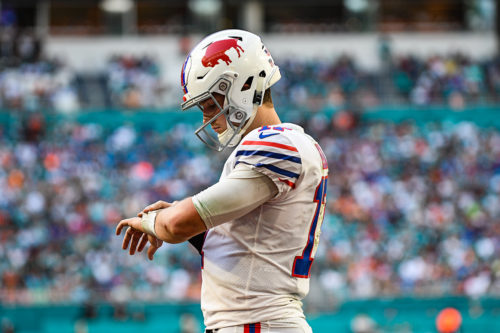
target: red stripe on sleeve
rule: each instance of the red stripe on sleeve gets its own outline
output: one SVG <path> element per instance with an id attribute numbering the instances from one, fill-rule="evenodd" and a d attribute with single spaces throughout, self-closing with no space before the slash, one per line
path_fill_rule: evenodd
<path id="1" fill-rule="evenodd" d="M 273 142 L 261 141 L 245 141 L 241 144 L 244 145 L 259 145 L 275 147 L 284 149 L 292 151 L 298 152 L 298 151 L 295 147 L 282 144 Z"/>
<path id="2" fill-rule="evenodd" d="M 278 178 L 279 180 L 280 181 L 288 185 L 293 189 L 295 188 L 295 183 L 292 182 L 288 180 L 280 178 Z"/>
<path id="3" fill-rule="evenodd" d="M 255 323 L 255 333 L 261 333 L 261 323 L 259 322 L 260 323 Z"/>
<path id="4" fill-rule="evenodd" d="M 249 324 L 245 324 L 244 327 L 244 333 L 249 333 Z"/>

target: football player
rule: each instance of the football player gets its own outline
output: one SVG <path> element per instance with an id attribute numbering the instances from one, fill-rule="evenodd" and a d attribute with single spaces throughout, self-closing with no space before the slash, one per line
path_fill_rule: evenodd
<path id="1" fill-rule="evenodd" d="M 272 102 L 270 87 L 280 79 L 280 72 L 259 36 L 243 30 L 224 30 L 205 37 L 188 55 L 181 71 L 181 82 L 184 92 L 182 110 L 199 107 L 203 114 L 203 125 L 196 130 L 196 135 L 214 150 L 234 149 L 226 162 L 218 183 L 193 196 L 172 204 L 160 201 L 147 207 L 136 217 L 120 221 L 116 229 L 118 236 L 124 227 L 128 226 L 123 242 L 123 250 L 129 248 L 130 254 L 140 251 L 150 242 L 148 253 L 150 260 L 162 242 L 179 243 L 188 240 L 197 247 L 202 257 L 202 282 L 201 305 L 207 332 L 312 332 L 303 315 L 301 299 L 308 294 L 310 271 L 318 244 L 325 208 L 328 167 L 326 159 L 317 142 L 298 125 L 281 122 Z"/>

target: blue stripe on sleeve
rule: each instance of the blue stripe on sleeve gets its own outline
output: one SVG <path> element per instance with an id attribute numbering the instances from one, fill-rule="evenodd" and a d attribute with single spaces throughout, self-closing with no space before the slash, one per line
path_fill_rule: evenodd
<path id="1" fill-rule="evenodd" d="M 273 152 L 258 150 L 241 150 L 236 153 L 236 156 L 251 156 L 256 155 L 278 159 L 287 160 L 296 163 L 301 164 L 301 160 L 300 157 L 292 156 Z"/>
<path id="2" fill-rule="evenodd" d="M 242 161 L 236 161 L 235 166 L 240 163 L 245 163 L 243 164 L 251 165 L 257 167 L 262 167 L 274 172 L 290 178 L 298 178 L 299 174 L 283 169 L 282 169 L 270 164 L 265 164 L 261 163 L 253 164 Z"/>

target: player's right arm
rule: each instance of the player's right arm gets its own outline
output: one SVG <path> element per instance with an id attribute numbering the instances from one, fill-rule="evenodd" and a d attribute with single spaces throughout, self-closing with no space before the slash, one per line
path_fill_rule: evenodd
<path id="1" fill-rule="evenodd" d="M 275 196 L 278 192 L 277 188 L 270 178 L 263 174 L 252 169 L 246 165 L 242 164 L 237 166 L 227 177 L 205 190 L 199 193 L 192 198 L 195 207 L 206 226 L 209 229 L 226 222 L 231 221 L 247 214 Z"/>
<path id="2" fill-rule="evenodd" d="M 171 204 L 161 201 L 149 206 L 140 214 L 143 217 L 136 217 L 120 221 L 116 231 L 118 235 L 125 226 L 129 227 L 123 241 L 123 249 L 130 248 L 129 253 L 133 254 L 144 247 L 142 235 L 146 233 L 168 243 L 179 243 L 190 239 L 208 229 L 240 217 L 248 213 L 273 197 L 278 193 L 278 189 L 269 177 L 243 164 L 236 167 L 230 175 L 212 186 L 193 197 L 189 197 L 175 204 Z M 148 224 L 143 222 L 149 213 L 155 213 Z M 162 209 L 153 211 L 160 207 L 167 207 Z"/>
<path id="3" fill-rule="evenodd" d="M 154 232 L 158 238 L 169 243 L 179 243 L 185 241 L 198 234 L 219 224 L 236 219 L 247 214 L 277 194 L 278 190 L 273 182 L 265 175 L 243 164 L 236 167 L 227 178 L 225 178 L 193 197 L 189 197 L 165 209 L 158 211 L 154 223 Z"/>

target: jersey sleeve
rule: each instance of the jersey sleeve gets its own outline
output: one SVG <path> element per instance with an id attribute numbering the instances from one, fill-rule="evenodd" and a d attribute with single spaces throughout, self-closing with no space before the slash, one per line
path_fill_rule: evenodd
<path id="1" fill-rule="evenodd" d="M 277 197 L 287 193 L 295 188 L 295 185 L 302 171 L 302 161 L 298 149 L 284 133 L 272 130 L 260 131 L 255 130 L 247 135 L 238 147 L 236 153 L 236 159 L 235 166 L 241 163 L 245 164 L 269 177 L 275 184 L 278 189 L 278 193 Z"/>

